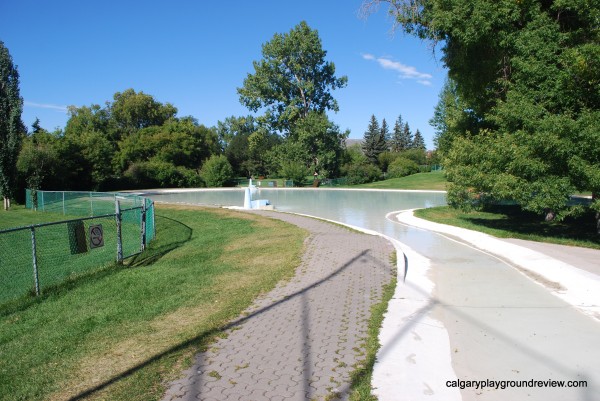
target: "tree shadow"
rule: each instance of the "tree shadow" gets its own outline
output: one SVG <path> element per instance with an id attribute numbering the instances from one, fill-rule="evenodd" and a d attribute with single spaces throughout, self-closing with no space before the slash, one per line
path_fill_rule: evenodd
<path id="1" fill-rule="evenodd" d="M 279 300 L 250 313 L 251 314 L 241 316 L 228 323 L 213 329 L 202 332 L 192 338 L 167 349 L 91 388 L 69 399 L 70 401 L 81 400 L 93 395 L 147 367 L 153 363 L 185 349 L 193 345 L 205 345 L 213 339 L 216 335 L 240 325 L 247 321 L 294 299 L 299 298 L 302 306 L 302 313 L 300 317 L 302 321 L 304 335 L 306 336 L 310 330 L 310 312 L 306 297 L 307 292 L 334 278 L 346 270 L 350 266 L 364 258 L 369 254 L 369 250 L 364 250 L 353 257 L 326 276 L 319 280 Z M 309 381 L 311 374 L 310 370 L 303 373 L 303 384 L 305 393 L 309 394 L 311 390 Z M 304 367 L 312 365 L 311 360 L 303 361 Z M 311 346 L 305 344 L 305 348 Z M 197 380 L 195 386 L 199 385 Z"/>

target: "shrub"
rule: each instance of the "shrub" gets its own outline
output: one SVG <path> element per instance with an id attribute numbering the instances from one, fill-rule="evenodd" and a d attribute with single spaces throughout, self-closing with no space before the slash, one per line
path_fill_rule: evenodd
<path id="1" fill-rule="evenodd" d="M 184 187 L 195 187 L 202 186 L 202 180 L 198 174 L 193 170 L 181 166 L 177 167 L 170 163 L 155 160 L 144 162 L 138 162 L 131 164 L 124 174 L 124 178 L 130 183 L 132 189 L 151 188 L 166 188 L 173 187 L 177 188 Z"/>
<path id="2" fill-rule="evenodd" d="M 302 186 L 307 176 L 310 175 L 310 170 L 300 162 L 291 162 L 283 162 L 280 169 L 279 173 L 281 177 L 287 180 L 292 180 L 295 186 Z"/>
<path id="3" fill-rule="evenodd" d="M 223 186 L 234 178 L 233 168 L 225 156 L 221 155 L 212 155 L 204 164 L 200 172 L 200 175 L 208 187 L 221 187 Z"/>
<path id="4" fill-rule="evenodd" d="M 392 162 L 388 168 L 388 173 L 387 178 L 398 178 L 414 174 L 419 172 L 419 165 L 412 160 L 407 159 L 401 157 Z"/>
<path id="5" fill-rule="evenodd" d="M 365 162 L 361 163 L 356 163 L 346 164 L 343 169 L 347 179 L 347 184 L 352 185 L 367 183 L 379 180 L 381 177 L 382 173 L 380 169 L 372 164 Z"/>

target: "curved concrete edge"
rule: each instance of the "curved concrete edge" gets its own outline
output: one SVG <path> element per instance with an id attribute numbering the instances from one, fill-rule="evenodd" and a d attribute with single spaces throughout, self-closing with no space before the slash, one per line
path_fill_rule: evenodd
<path id="1" fill-rule="evenodd" d="M 461 401 L 462 397 L 458 388 L 450 388 L 445 385 L 446 381 L 458 379 L 452 367 L 450 342 L 448 332 L 442 323 L 429 315 L 435 303 L 432 296 L 434 284 L 427 276 L 430 265 L 430 261 L 396 239 L 376 231 L 332 220 L 306 214 L 280 211 L 338 224 L 363 233 L 383 237 L 395 247 L 397 255 L 398 282 L 393 296 L 388 305 L 379 334 L 380 348 L 376 356 L 372 379 L 373 394 L 381 401 L 397 401 L 400 393 L 403 399 L 416 401 L 421 400 L 442 399 L 448 401 Z M 406 282 L 406 275 L 410 261 L 410 276 Z"/>
<path id="2" fill-rule="evenodd" d="M 444 236 L 449 235 L 448 239 L 461 243 L 466 243 L 473 248 L 489 254 L 515 267 L 526 276 L 548 289 L 554 294 L 587 315 L 600 320 L 600 276 L 576 267 L 525 247 L 509 243 L 487 234 L 453 226 L 436 223 L 415 217 L 413 213 L 414 209 L 397 212 L 396 218 L 400 223 L 432 231 Z"/>

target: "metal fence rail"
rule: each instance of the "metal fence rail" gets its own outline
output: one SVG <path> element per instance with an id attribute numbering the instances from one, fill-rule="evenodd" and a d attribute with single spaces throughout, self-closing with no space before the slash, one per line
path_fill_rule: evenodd
<path id="1" fill-rule="evenodd" d="M 0 230 L 0 304 L 31 294 L 39 295 L 45 290 L 75 278 L 137 254 L 143 250 L 148 242 L 155 237 L 154 214 L 154 205 L 151 200 L 137 196 L 117 194 L 58 192 L 38 191 L 36 195 L 27 190 L 27 206 L 42 211 L 51 211 L 61 213 L 69 217 L 81 215 L 91 216 L 48 223 L 36 224 L 24 227 Z"/>

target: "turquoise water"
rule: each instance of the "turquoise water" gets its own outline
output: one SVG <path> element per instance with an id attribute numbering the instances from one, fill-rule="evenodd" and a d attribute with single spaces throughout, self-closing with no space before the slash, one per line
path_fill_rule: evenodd
<path id="1" fill-rule="evenodd" d="M 328 219 L 362 228 L 373 230 L 399 240 L 419 252 L 430 256 L 439 244 L 439 237 L 425 231 L 404 226 L 394 222 L 393 217 L 387 220 L 386 215 L 391 212 L 408 209 L 432 207 L 446 204 L 446 194 L 441 192 L 386 191 L 362 190 L 301 189 L 261 189 L 255 194 L 254 199 L 268 199 L 278 211 L 301 213 Z M 244 196 L 244 189 L 225 189 L 223 190 L 205 190 L 163 193 L 159 192 L 147 195 L 156 201 L 207 205 L 243 206 Z"/>

